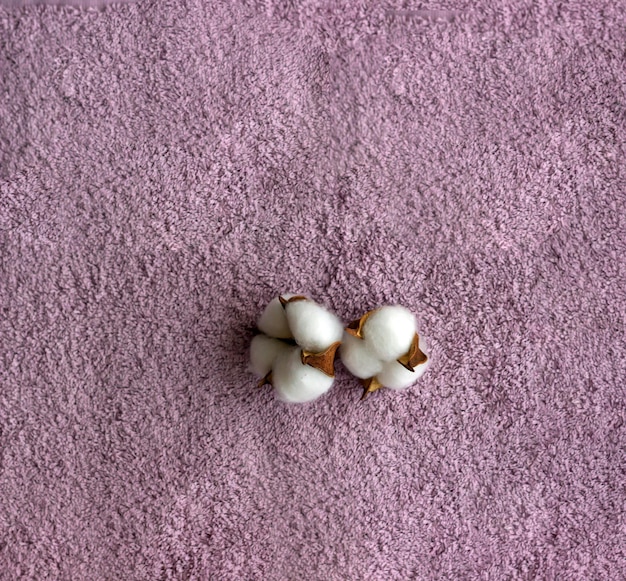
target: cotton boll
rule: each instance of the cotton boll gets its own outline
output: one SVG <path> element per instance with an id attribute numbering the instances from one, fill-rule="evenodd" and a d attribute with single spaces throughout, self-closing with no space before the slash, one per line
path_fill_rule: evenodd
<path id="1" fill-rule="evenodd" d="M 416 331 L 416 318 L 409 310 L 399 305 L 393 306 L 384 306 L 372 313 L 365 322 L 362 329 L 362 336 L 374 354 L 383 361 L 393 361 L 406 354 L 410 347 Z"/>
<path id="2" fill-rule="evenodd" d="M 261 315 L 257 325 L 258 329 L 267 335 L 271 337 L 286 339 L 294 338 L 290 330 L 285 311 L 277 296 L 269 303 Z M 286 299 L 293 297 L 293 293 L 281 295 Z"/>
<path id="3" fill-rule="evenodd" d="M 419 365 L 412 373 L 399 363 L 395 361 L 384 363 L 383 369 L 376 377 L 383 386 L 393 389 L 404 389 L 415 383 L 424 373 L 429 365 L 429 361 Z"/>
<path id="4" fill-rule="evenodd" d="M 301 349 L 296 347 L 287 347 L 287 349 L 279 354 L 274 363 L 272 374 L 272 382 L 278 399 L 291 403 L 304 403 L 316 399 L 328 391 L 333 384 L 334 378 L 327 376 L 322 372 L 310 366 L 301 364 Z"/>
<path id="5" fill-rule="evenodd" d="M 359 378 L 364 379 L 373 377 L 383 370 L 383 364 L 370 349 L 365 341 L 348 333 L 344 333 L 341 347 L 340 348 L 340 357 L 345 367 L 354 375 Z"/>
<path id="6" fill-rule="evenodd" d="M 324 351 L 332 344 L 342 340 L 343 326 L 339 318 L 319 304 L 309 300 L 293 301 L 285 306 L 285 310 L 290 329 L 297 343 L 306 351 L 316 353 Z"/>
<path id="7" fill-rule="evenodd" d="M 252 340 L 250 348 L 250 368 L 258 377 L 265 377 L 272 367 L 279 353 L 288 348 L 286 344 L 280 340 L 263 335 L 257 335 Z"/>

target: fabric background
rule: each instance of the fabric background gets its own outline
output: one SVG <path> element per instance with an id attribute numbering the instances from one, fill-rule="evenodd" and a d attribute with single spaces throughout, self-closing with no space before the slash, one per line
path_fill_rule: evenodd
<path id="1" fill-rule="evenodd" d="M 626 151 L 626 6 L 623 2 L 393 3 L 162 0 L 87 9 L 41 6 L 0 10 L 0 579 L 408 580 L 413 579 L 626 579 L 626 334 Z M 304 291 L 336 311 L 346 322 L 382 303 L 402 303 L 416 312 L 432 348 L 433 366 L 416 387 L 404 392 L 380 391 L 361 404 L 359 386 L 338 364 L 338 379 L 331 393 L 311 405 L 292 407 L 279 403 L 247 373 L 247 347 L 262 307 L 280 291 Z"/>
<path id="2" fill-rule="evenodd" d="M 137 0 L 0 0 L 0 6 L 16 8 L 39 5 L 40 6 L 58 6 L 62 7 L 66 6 L 70 6 L 89 9 L 100 8 L 113 4 L 122 4 L 128 2 L 134 2 Z"/>

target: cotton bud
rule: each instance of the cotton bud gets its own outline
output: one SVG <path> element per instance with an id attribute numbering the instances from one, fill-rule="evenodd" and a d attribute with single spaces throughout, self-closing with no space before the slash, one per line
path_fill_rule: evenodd
<path id="1" fill-rule="evenodd" d="M 341 350 L 341 358 L 348 370 L 361 379 L 364 387 L 363 398 L 382 387 L 388 387 L 392 389 L 403 389 L 415 383 L 427 368 L 428 358 L 425 352 L 425 346 L 417 332 L 416 318 L 410 311 L 398 305 L 382 307 L 367 313 L 362 317 L 348 325 Z"/>
<path id="2" fill-rule="evenodd" d="M 302 350 L 298 347 L 288 347 L 287 349 L 279 353 L 274 363 L 271 375 L 271 383 L 275 390 L 277 397 L 283 401 L 291 403 L 305 403 L 316 399 L 327 392 L 334 382 L 334 378 L 317 369 L 302 363 Z"/>
<path id="3" fill-rule="evenodd" d="M 261 315 L 257 325 L 258 329 L 262 332 L 271 337 L 282 339 L 289 339 L 293 338 L 283 306 L 278 296 L 269 303 Z M 283 298 L 289 299 L 295 295 L 286 293 Z"/>
<path id="4" fill-rule="evenodd" d="M 253 339 L 250 352 L 251 368 L 261 379 L 259 386 L 269 384 L 273 386 L 279 399 L 293 403 L 309 401 L 318 397 L 328 390 L 334 381 L 334 359 L 343 334 L 343 327 L 339 319 L 322 306 L 302 295 L 283 294 L 270 302 L 259 319 L 258 328 L 266 335 L 259 335 Z"/>
<path id="5" fill-rule="evenodd" d="M 280 353 L 289 347 L 285 342 L 261 334 L 253 337 L 250 348 L 250 366 L 252 371 L 259 377 L 264 377 L 270 372 L 277 357 Z"/>
<path id="6" fill-rule="evenodd" d="M 361 332 L 363 338 L 375 355 L 382 361 L 394 361 L 407 353 L 416 332 L 416 318 L 408 309 L 398 305 L 384 306 L 372 312 L 368 318 L 364 321 Z"/>
<path id="7" fill-rule="evenodd" d="M 365 341 L 346 332 L 343 337 L 343 341 L 339 351 L 341 360 L 350 373 L 361 379 L 371 378 L 383 370 L 383 364 L 373 353 Z"/>
<path id="8" fill-rule="evenodd" d="M 326 350 L 333 344 L 341 341 L 343 334 L 343 326 L 338 317 L 320 305 L 303 297 L 291 297 L 284 301 L 284 309 L 290 330 L 296 342 L 307 352 L 318 353 Z"/>
<path id="9" fill-rule="evenodd" d="M 404 389 L 412 385 L 421 377 L 428 367 L 428 361 L 416 367 L 414 371 L 410 371 L 405 367 L 396 361 L 393 361 L 384 363 L 382 371 L 375 376 L 382 386 L 397 390 Z"/>

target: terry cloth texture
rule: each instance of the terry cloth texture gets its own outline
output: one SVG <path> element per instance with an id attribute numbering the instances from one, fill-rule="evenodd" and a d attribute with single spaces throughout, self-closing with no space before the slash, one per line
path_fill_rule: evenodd
<path id="1" fill-rule="evenodd" d="M 522 579 L 613 580 L 626 578 L 626 164 L 626 9 L 624 2 L 446 2 L 439 4 L 313 0 L 307 2 L 156 0 L 94 8 L 35 6 L 0 9 L 0 573 L 2 579 L 338 580 Z M 246 369 L 253 326 L 264 305 L 280 291 L 306 292 L 349 321 L 383 303 L 401 303 L 417 313 L 434 362 L 417 386 L 401 393 L 383 389 L 361 403 L 359 383 L 340 367 L 334 388 L 316 403 L 294 408 L 279 402 Z"/>

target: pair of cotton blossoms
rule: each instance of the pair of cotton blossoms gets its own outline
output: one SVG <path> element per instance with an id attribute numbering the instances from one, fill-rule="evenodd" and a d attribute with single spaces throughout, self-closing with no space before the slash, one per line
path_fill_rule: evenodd
<path id="1" fill-rule="evenodd" d="M 386 305 L 368 312 L 345 328 L 338 317 L 319 304 L 303 295 L 284 294 L 270 301 L 256 325 L 261 333 L 253 338 L 250 350 L 251 370 L 260 377 L 259 386 L 272 385 L 279 400 L 292 403 L 303 403 L 315 400 L 330 389 L 334 381 L 334 362 L 337 350 L 344 365 L 351 373 L 361 380 L 364 390 L 362 399 L 382 387 L 398 390 L 406 388 L 415 383 L 427 369 L 429 362 L 422 339 L 418 335 L 416 318 L 410 311 L 400 305 Z"/>

